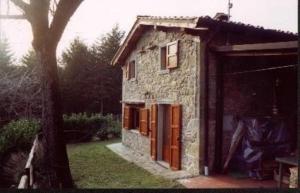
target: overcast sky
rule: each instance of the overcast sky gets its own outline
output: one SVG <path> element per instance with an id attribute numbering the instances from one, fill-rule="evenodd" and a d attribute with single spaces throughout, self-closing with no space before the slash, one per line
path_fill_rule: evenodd
<path id="1" fill-rule="evenodd" d="M 109 32 L 114 25 L 118 23 L 120 28 L 128 32 L 132 26 L 135 20 L 137 15 L 170 16 L 203 16 L 207 15 L 213 17 L 216 12 L 223 12 L 227 13 L 227 8 L 228 0 L 126 0 L 84 0 L 84 1 L 71 19 L 66 29 L 58 48 L 58 57 L 61 51 L 67 47 L 71 40 L 78 36 L 82 38 L 86 43 L 90 44 L 103 34 Z M 278 29 L 286 31 L 297 32 L 297 6 L 298 8 L 297 0 L 232 0 L 233 6 L 231 12 L 232 16 L 231 20 L 244 23 L 261 26 L 272 29 Z M 1 25 L 2 37 L 8 38 L 11 49 L 16 57 L 20 57 L 30 48 L 32 37 L 29 23 L 25 21 L 20 21 L 4 20 Z"/>

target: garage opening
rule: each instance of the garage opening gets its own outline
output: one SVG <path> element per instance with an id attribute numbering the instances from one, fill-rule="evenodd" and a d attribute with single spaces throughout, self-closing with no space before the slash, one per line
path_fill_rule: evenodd
<path id="1" fill-rule="evenodd" d="M 220 139 L 222 142 L 221 158 L 223 171 L 230 175 L 234 175 L 243 178 L 252 178 L 261 180 L 266 179 L 274 179 L 278 174 L 278 163 L 275 161 L 276 157 L 295 156 L 297 147 L 297 88 L 297 73 L 296 69 L 297 59 L 297 55 L 261 55 L 259 56 L 228 56 L 222 57 L 222 68 L 223 76 L 222 80 L 223 94 L 222 108 L 223 112 L 222 119 L 223 124 Z M 289 168 L 283 171 L 288 176 Z"/>

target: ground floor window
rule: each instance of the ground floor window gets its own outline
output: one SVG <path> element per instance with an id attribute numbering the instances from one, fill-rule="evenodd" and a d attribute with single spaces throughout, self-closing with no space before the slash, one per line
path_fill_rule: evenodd
<path id="1" fill-rule="evenodd" d="M 144 104 L 125 104 L 124 108 L 123 119 L 123 128 L 126 129 L 139 129 L 140 127 L 140 110 L 144 108 Z"/>

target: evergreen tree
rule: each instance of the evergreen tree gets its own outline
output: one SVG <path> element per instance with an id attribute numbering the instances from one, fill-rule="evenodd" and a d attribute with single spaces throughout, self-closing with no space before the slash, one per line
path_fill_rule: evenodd
<path id="1" fill-rule="evenodd" d="M 91 49 L 81 40 L 77 38 L 72 42 L 67 50 L 63 52 L 62 61 L 65 68 L 62 74 L 63 87 L 64 109 L 66 113 L 79 112 L 95 112 L 120 114 L 121 110 L 120 100 L 121 98 L 121 88 L 122 74 L 120 66 L 111 66 L 110 61 L 118 49 L 121 41 L 124 35 L 124 32 L 120 30 L 118 26 L 115 26 L 112 30 L 96 42 Z"/>
<path id="2" fill-rule="evenodd" d="M 110 65 L 111 60 L 119 48 L 121 43 L 121 41 L 124 36 L 124 31 L 120 30 L 118 25 L 115 25 L 112 30 L 96 42 L 92 47 L 93 55 L 95 58 L 95 68 L 99 75 L 94 74 L 94 76 L 91 76 L 96 83 L 94 91 L 99 91 L 93 95 L 97 97 L 95 106 L 99 106 L 100 112 L 106 112 L 118 114 L 121 113 L 121 107 L 120 102 L 121 98 L 122 78 L 122 71 L 120 66 L 114 66 Z"/>
<path id="3" fill-rule="evenodd" d="M 11 66 L 13 61 L 13 55 L 10 50 L 9 47 L 8 40 L 6 39 L 0 39 L 0 71 L 5 72 L 14 67 Z"/>
<path id="4" fill-rule="evenodd" d="M 32 69 L 37 66 L 37 58 L 36 54 L 34 50 L 29 50 L 21 59 L 21 63 L 25 66 L 30 69 Z"/>
<path id="5" fill-rule="evenodd" d="M 64 65 L 64 69 L 61 78 L 62 84 L 63 106 L 66 113 L 71 113 L 75 112 L 76 113 L 84 111 L 87 111 L 86 106 L 88 106 L 90 101 L 89 94 L 91 89 L 91 85 L 88 81 L 88 76 L 90 69 L 89 69 L 91 61 L 91 53 L 89 50 L 87 45 L 81 40 L 77 37 L 71 42 L 70 46 L 67 50 L 63 52 L 62 57 L 62 64 Z"/>

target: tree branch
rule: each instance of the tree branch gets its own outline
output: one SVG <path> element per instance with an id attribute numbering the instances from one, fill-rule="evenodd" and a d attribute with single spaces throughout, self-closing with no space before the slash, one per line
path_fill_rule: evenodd
<path id="1" fill-rule="evenodd" d="M 57 8 L 54 15 L 52 22 L 50 26 L 50 33 L 52 37 L 51 39 L 54 47 L 55 46 L 56 47 L 59 41 L 68 22 L 71 17 L 79 6 L 83 1 L 84 0 L 71 0 L 73 1 L 67 0 L 60 0 L 58 4 L 57 3 Z"/>
<path id="2" fill-rule="evenodd" d="M 14 4 L 22 10 L 23 10 L 25 14 L 27 14 L 29 9 L 29 4 L 25 2 L 22 0 L 11 0 Z"/>

